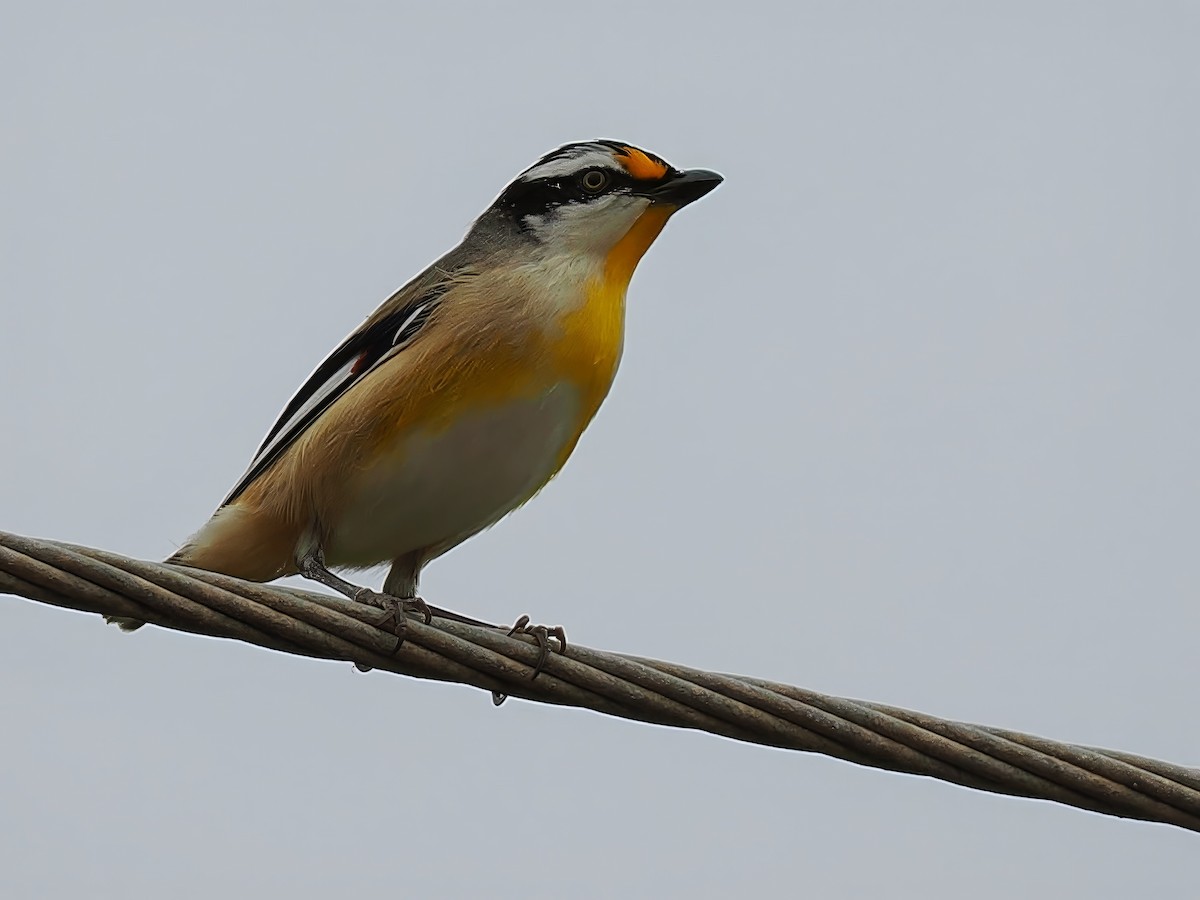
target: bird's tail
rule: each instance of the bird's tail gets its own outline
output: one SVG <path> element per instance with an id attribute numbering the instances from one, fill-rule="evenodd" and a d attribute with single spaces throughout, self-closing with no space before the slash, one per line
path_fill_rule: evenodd
<path id="1" fill-rule="evenodd" d="M 294 557 L 298 536 L 297 531 L 262 512 L 249 510 L 242 506 L 232 505 L 222 508 L 176 552 L 163 561 L 167 564 L 181 565 L 229 575 L 247 580 L 264 582 L 296 572 Z M 117 625 L 123 631 L 134 631 L 146 623 L 136 619 L 118 616 L 105 616 L 106 622 Z"/>

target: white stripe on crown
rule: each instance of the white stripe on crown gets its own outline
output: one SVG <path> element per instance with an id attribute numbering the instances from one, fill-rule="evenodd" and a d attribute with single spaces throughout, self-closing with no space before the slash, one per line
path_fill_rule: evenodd
<path id="1" fill-rule="evenodd" d="M 536 164 L 519 176 L 519 180 L 527 182 L 543 178 L 555 178 L 567 176 L 589 168 L 599 167 L 617 171 L 624 171 L 614 157 L 614 151 L 606 146 L 595 144 L 572 145 L 560 151 L 550 158 Z"/>

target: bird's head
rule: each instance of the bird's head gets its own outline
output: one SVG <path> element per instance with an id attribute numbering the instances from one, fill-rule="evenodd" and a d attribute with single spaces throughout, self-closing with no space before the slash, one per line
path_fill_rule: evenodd
<path id="1" fill-rule="evenodd" d="M 714 189 L 723 179 L 718 173 L 702 169 L 678 170 L 656 155 L 619 141 L 600 140 L 568 144 L 542 157 L 510 183 L 484 215 L 503 217 L 526 238 L 544 246 L 546 250 L 607 256 L 631 231 L 642 235 L 642 252 L 652 242 L 670 215 Z"/>

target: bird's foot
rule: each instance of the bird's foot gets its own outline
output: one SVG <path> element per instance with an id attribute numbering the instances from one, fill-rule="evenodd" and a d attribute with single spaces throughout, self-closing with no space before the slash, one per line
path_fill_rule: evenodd
<path id="1" fill-rule="evenodd" d="M 423 617 L 425 624 L 430 624 L 432 620 L 432 611 L 423 599 L 418 597 L 408 598 L 399 598 L 367 588 L 362 588 L 354 594 L 353 600 L 385 610 L 385 615 L 374 624 L 380 628 L 389 628 L 398 638 L 397 644 L 392 653 L 398 652 L 404 641 L 407 629 L 407 614 L 411 612 Z"/>
<path id="2" fill-rule="evenodd" d="M 565 632 L 562 626 L 555 626 L 551 628 L 544 625 L 531 625 L 529 615 L 522 615 L 506 633 L 510 636 L 525 634 L 533 636 L 539 647 L 539 655 L 529 679 L 533 680 L 540 673 L 550 652 L 549 638 L 553 636 L 558 642 L 558 650 L 559 654 L 566 653 L 567 643 Z M 509 694 L 499 691 L 492 691 L 492 699 L 495 706 L 501 706 L 507 699 Z"/>
<path id="3" fill-rule="evenodd" d="M 534 680 L 542 670 L 550 651 L 549 637 L 553 636 L 558 642 L 557 652 L 561 654 L 567 650 L 567 642 L 565 632 L 562 626 L 549 627 L 544 625 L 531 625 L 529 615 L 522 615 L 508 632 L 509 636 L 524 634 L 534 637 L 539 647 L 539 655 L 529 680 Z"/>

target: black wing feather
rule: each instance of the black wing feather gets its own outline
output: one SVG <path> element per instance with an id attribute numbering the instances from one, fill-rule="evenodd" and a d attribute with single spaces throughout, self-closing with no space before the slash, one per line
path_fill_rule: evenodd
<path id="1" fill-rule="evenodd" d="M 221 505 L 225 506 L 234 501 L 294 443 L 319 416 L 393 350 L 409 342 L 426 323 L 441 297 L 450 288 L 450 283 L 444 282 L 436 285 L 376 321 L 352 334 L 321 363 L 289 402 L 265 438 L 248 469 Z"/>

